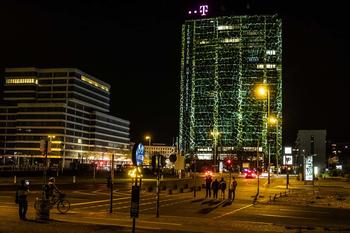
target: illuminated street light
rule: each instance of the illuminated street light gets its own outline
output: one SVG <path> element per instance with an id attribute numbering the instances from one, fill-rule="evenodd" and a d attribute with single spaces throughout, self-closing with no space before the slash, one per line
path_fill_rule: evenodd
<path id="1" fill-rule="evenodd" d="M 273 122 L 278 119 L 274 118 L 270 118 L 270 90 L 268 84 L 264 84 L 266 83 L 257 85 L 254 91 L 255 91 L 255 95 L 257 99 L 260 99 L 267 100 L 267 120 L 266 129 L 267 135 L 266 139 L 267 143 L 266 142 L 268 149 L 268 184 L 270 184 L 270 144 L 268 134 L 269 136 L 269 129 L 268 125 L 270 124 L 270 121 Z M 276 150 L 277 152 L 277 148 L 276 146 Z"/>
<path id="2" fill-rule="evenodd" d="M 278 121 L 276 117 L 272 116 L 271 115 L 268 119 L 269 126 L 270 125 L 277 125 Z"/>
<path id="3" fill-rule="evenodd" d="M 148 140 L 149 146 L 151 145 L 151 137 L 150 136 L 146 136 L 145 139 Z"/>
<path id="4" fill-rule="evenodd" d="M 136 167 L 132 168 L 134 169 L 129 170 L 128 175 L 129 177 L 134 179 L 135 178 L 141 178 L 143 177 L 141 169 L 142 168 L 138 166 Z"/>

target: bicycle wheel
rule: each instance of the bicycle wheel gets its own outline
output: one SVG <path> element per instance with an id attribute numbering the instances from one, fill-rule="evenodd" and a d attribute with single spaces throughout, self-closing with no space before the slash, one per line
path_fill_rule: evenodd
<path id="1" fill-rule="evenodd" d="M 69 211 L 70 207 L 70 202 L 67 200 L 60 200 L 57 205 L 57 208 L 60 213 L 67 213 L 65 212 Z"/>

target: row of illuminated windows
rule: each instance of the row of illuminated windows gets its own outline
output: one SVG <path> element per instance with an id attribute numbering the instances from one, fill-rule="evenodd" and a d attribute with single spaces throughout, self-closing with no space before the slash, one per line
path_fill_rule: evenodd
<path id="1" fill-rule="evenodd" d="M 18 110 L 18 112 L 65 112 L 65 108 L 61 107 L 20 107 Z"/>
<path id="2" fill-rule="evenodd" d="M 31 93 L 21 93 L 19 96 L 18 93 L 6 93 L 5 98 L 9 98 L 13 99 L 14 98 L 19 99 L 31 97 L 32 98 L 37 98 L 42 100 L 51 99 L 60 99 L 73 98 L 84 101 L 85 102 L 90 103 L 101 108 L 108 108 L 110 102 L 105 100 L 107 99 L 103 99 L 97 96 L 87 96 L 83 94 L 81 94 L 77 92 L 72 92 L 74 93 L 50 93 L 46 94 L 38 93 L 39 94 Z"/>
<path id="3" fill-rule="evenodd" d="M 82 75 L 81 77 L 81 81 L 82 80 L 90 84 L 99 88 L 108 92 L 109 92 L 109 88 L 108 87 L 97 82 L 86 77 Z"/>
<path id="4" fill-rule="evenodd" d="M 122 137 L 128 137 L 129 135 L 129 133 L 127 132 L 114 131 L 103 129 L 95 128 L 95 130 L 94 131 L 99 133 L 103 133 L 104 134 L 117 136 Z"/>
<path id="5" fill-rule="evenodd" d="M 44 138 L 42 137 L 44 136 L 23 135 L 19 135 L 9 136 L 1 135 L 0 137 L 0 141 L 4 141 L 8 140 L 9 141 L 39 141 Z M 64 137 L 62 136 L 56 136 L 54 140 L 57 141 L 64 141 Z"/>
<path id="6" fill-rule="evenodd" d="M 121 121 L 123 120 L 119 121 L 115 119 L 112 119 L 110 118 L 97 115 L 96 116 L 96 120 L 99 120 L 103 122 L 106 122 L 114 124 L 128 127 L 129 126 L 129 122 Z"/>
<path id="7" fill-rule="evenodd" d="M 257 64 L 257 69 L 264 69 L 264 68 L 268 69 L 272 69 L 276 68 L 276 64 Z"/>
<path id="8" fill-rule="evenodd" d="M 109 89 L 105 86 L 102 87 L 96 84 L 98 83 L 92 80 L 90 81 L 95 82 L 96 85 L 90 83 L 92 86 L 97 87 L 96 89 L 92 91 L 91 89 L 91 86 L 86 83 L 89 83 L 89 82 L 78 79 L 67 78 L 65 79 L 53 79 L 43 80 L 35 78 L 30 77 L 26 78 L 17 77 L 15 78 L 6 78 L 6 84 L 39 84 L 44 86 L 37 87 L 39 91 L 52 91 L 60 90 L 65 91 L 66 89 L 67 83 L 69 84 L 73 84 L 77 85 L 76 88 L 88 90 L 91 90 L 88 94 L 92 94 L 95 92 L 107 98 L 109 98 L 109 97 L 108 93 L 104 92 L 105 91 L 109 92 Z M 16 85 L 16 87 L 11 88 L 11 86 L 6 87 L 6 90 L 33 90 L 33 87 L 20 86 Z M 56 86 L 51 86 L 54 85 L 59 85 L 57 84 L 62 84 L 64 85 L 60 87 Z M 69 88 L 70 91 L 73 88 Z M 75 89 L 74 89 L 74 91 L 79 91 Z"/>
<path id="9" fill-rule="evenodd" d="M 115 142 L 122 143 L 128 143 L 126 144 L 130 143 L 130 142 L 129 138 L 121 138 L 115 139 L 117 138 L 110 137 L 99 135 L 94 135 L 96 136 L 92 138 L 104 141 L 103 140 Z M 95 144 L 95 145 L 97 144 L 91 141 L 91 144 Z M 97 142 L 97 141 L 98 140 L 94 141 Z"/>
<path id="10" fill-rule="evenodd" d="M 57 129 L 48 128 L 40 129 L 30 129 L 26 128 L 24 129 L 20 128 L 14 129 L 10 129 L 0 128 L 0 134 L 16 134 L 14 133 L 21 134 L 36 134 L 51 135 L 64 134 L 64 130 L 63 128 Z"/>
<path id="11" fill-rule="evenodd" d="M 6 84 L 38 84 L 38 80 L 35 78 L 6 78 Z"/>

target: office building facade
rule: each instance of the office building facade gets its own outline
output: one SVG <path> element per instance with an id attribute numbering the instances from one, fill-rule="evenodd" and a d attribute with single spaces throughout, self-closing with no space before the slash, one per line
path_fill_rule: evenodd
<path id="1" fill-rule="evenodd" d="M 253 16 L 228 16 L 190 20 L 185 21 L 182 30 L 182 45 L 179 138 L 179 149 L 186 154 L 195 152 L 201 160 L 211 160 L 216 149 L 219 161 L 236 149 L 240 148 L 249 151 L 255 151 L 258 147 L 267 154 L 269 143 L 272 161 L 281 151 L 282 137 L 282 28 L 281 19 L 275 15 L 257 15 Z M 254 96 L 254 89 L 259 83 L 269 87 L 270 96 L 269 101 L 258 99 Z M 267 117 L 268 112 L 279 120 L 275 127 L 268 127 Z"/>
<path id="2" fill-rule="evenodd" d="M 109 160 L 112 154 L 117 158 L 127 158 L 130 152 L 129 143 L 129 121 L 115 117 L 109 114 L 110 90 L 110 85 L 87 74 L 77 69 L 71 68 L 51 68 L 47 69 L 31 68 L 6 68 L 2 103 L 0 109 L 0 153 L 4 159 L 9 158 L 16 158 L 17 164 L 31 165 L 43 158 L 43 153 L 40 149 L 40 140 L 51 140 L 51 150 L 48 154 L 48 158 L 53 162 L 67 168 L 70 162 L 88 163 L 99 160 Z"/>

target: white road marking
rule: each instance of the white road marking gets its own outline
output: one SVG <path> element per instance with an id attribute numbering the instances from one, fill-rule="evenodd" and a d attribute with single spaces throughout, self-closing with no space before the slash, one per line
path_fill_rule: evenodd
<path id="1" fill-rule="evenodd" d="M 160 222 L 153 221 L 139 220 L 138 219 L 138 223 L 142 223 L 155 224 L 160 224 L 167 225 L 180 226 L 184 224 L 176 223 Z M 109 218 L 105 218 L 91 217 L 85 217 L 83 218 L 92 219 L 98 219 L 105 220 Z M 130 222 L 130 219 L 115 219 L 118 221 L 125 221 Z"/>
<path id="2" fill-rule="evenodd" d="M 112 225 L 117 226 L 128 227 L 128 228 L 130 227 L 130 223 L 126 224 L 117 223 L 113 223 L 109 222 L 111 223 L 98 223 L 96 224 L 103 225 Z M 63 220 L 67 222 L 78 223 L 91 223 L 91 221 L 87 219 L 86 220 L 86 221 L 79 220 L 65 219 Z M 142 226 L 143 229 L 157 230 L 161 230 L 161 228 L 151 227 Z M 97 219 L 96 217 L 85 217 L 83 218 L 88 218 Z M 130 220 L 126 220 L 129 222 L 130 222 Z M 104 218 L 103 218 L 104 220 L 106 219 Z M 120 221 L 120 219 L 117 220 Z M 101 217 L 100 219 L 102 219 Z M 139 220 L 138 222 L 140 222 Z"/>
<path id="3" fill-rule="evenodd" d="M 101 203 L 110 201 L 110 199 L 103 199 L 105 200 L 101 200 L 95 201 L 85 202 L 75 203 L 71 204 L 71 206 L 75 206 L 86 205 L 90 204 Z M 115 201 L 125 199 L 130 199 L 130 197 L 124 197 L 120 198 L 116 198 L 112 200 Z"/>
<path id="4" fill-rule="evenodd" d="M 90 193 L 78 191 L 73 191 L 73 193 L 77 194 L 86 195 L 95 196 L 98 194 L 94 193 Z"/>
<path id="5" fill-rule="evenodd" d="M 302 219 L 315 220 L 321 220 L 318 218 L 309 218 L 305 217 L 291 216 L 276 215 L 268 214 L 258 214 L 261 216 L 271 217 L 286 218 Z"/>
<path id="6" fill-rule="evenodd" d="M 313 213 L 324 214 L 328 214 L 327 212 L 319 211 L 315 211 L 301 210 L 286 209 L 279 209 L 280 211 L 293 212 L 298 212 Z"/>
<path id="7" fill-rule="evenodd" d="M 246 206 L 240 208 L 227 213 L 221 215 L 213 218 L 213 219 L 217 219 L 225 216 L 228 215 L 235 213 L 239 211 L 250 207 L 254 205 L 252 204 L 250 204 Z"/>

